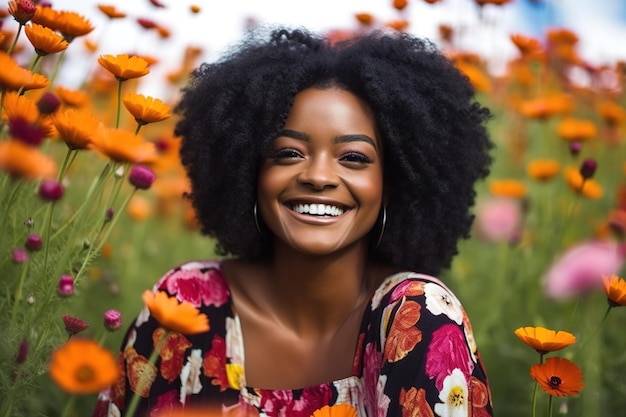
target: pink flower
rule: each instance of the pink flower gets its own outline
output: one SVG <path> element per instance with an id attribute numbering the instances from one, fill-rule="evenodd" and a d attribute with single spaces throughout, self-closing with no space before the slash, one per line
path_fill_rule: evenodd
<path id="1" fill-rule="evenodd" d="M 314 386 L 300 390 L 298 399 L 294 398 L 294 391 L 290 390 L 258 390 L 261 396 L 260 405 L 266 412 L 269 417 L 289 416 L 292 417 L 310 417 L 316 410 L 329 403 L 333 394 L 328 384 L 323 384 L 318 386 Z"/>
<path id="2" fill-rule="evenodd" d="M 519 202 L 508 198 L 492 198 L 485 201 L 478 206 L 476 214 L 475 225 L 477 236 L 489 242 L 508 242 L 513 240 L 520 231 L 522 217 Z"/>
<path id="3" fill-rule="evenodd" d="M 366 394 L 365 399 L 365 407 L 368 413 L 372 415 L 378 415 L 378 406 L 376 399 L 378 396 L 377 391 L 382 364 L 382 352 L 379 352 L 374 343 L 370 343 L 366 345 L 364 357 L 364 365 L 363 376 Z"/>
<path id="4" fill-rule="evenodd" d="M 104 325 L 106 329 L 110 331 L 114 331 L 120 328 L 122 324 L 121 319 L 121 313 L 118 311 L 110 309 L 112 310 L 107 310 L 104 314 Z"/>
<path id="5" fill-rule="evenodd" d="M 472 359 L 463 333 L 457 325 L 453 324 L 446 324 L 433 332 L 433 336 L 426 357 L 426 372 L 430 379 L 435 378 L 436 387 L 441 391 L 444 386 L 444 380 L 451 374 L 454 369 L 459 369 L 468 382 L 474 368 L 474 364 Z"/>
<path id="6" fill-rule="evenodd" d="M 598 289 L 603 288 L 602 281 L 602 276 L 615 274 L 620 270 L 624 260 L 624 256 L 619 250 L 617 244 L 609 241 L 586 241 L 571 248 L 561 255 L 546 273 L 543 280 L 545 294 L 554 299 L 566 299 Z"/>
<path id="7" fill-rule="evenodd" d="M 228 285 L 224 276 L 219 270 L 212 268 L 197 268 L 197 264 L 186 265 L 175 271 L 159 284 L 159 289 L 166 289 L 170 294 L 175 295 L 181 301 L 188 301 L 197 307 L 214 305 L 218 307 L 227 302 L 229 294 Z"/>

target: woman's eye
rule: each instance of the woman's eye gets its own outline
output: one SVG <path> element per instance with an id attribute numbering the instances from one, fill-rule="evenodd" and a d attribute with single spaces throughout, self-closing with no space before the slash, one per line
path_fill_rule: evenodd
<path id="1" fill-rule="evenodd" d="M 302 157 L 301 153 L 295 149 L 289 148 L 283 148 L 285 149 L 280 149 L 276 151 L 272 154 L 272 158 L 277 160 L 284 159 L 293 159 Z"/>
<path id="2" fill-rule="evenodd" d="M 351 163 L 366 164 L 372 163 L 372 160 L 367 156 L 361 153 L 357 152 L 351 152 L 344 154 L 340 159 L 343 161 Z"/>

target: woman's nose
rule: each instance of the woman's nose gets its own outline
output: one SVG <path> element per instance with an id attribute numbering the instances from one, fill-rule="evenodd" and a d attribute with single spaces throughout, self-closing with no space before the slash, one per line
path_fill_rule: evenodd
<path id="1" fill-rule="evenodd" d="M 311 158 L 305 165 L 302 172 L 299 174 L 298 179 L 300 183 L 310 186 L 317 190 L 322 190 L 328 187 L 335 188 L 339 183 L 333 158 L 324 156 L 320 157 Z"/>

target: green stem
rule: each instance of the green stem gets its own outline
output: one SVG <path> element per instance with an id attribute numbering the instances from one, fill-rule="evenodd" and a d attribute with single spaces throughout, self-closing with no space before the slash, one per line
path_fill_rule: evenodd
<path id="1" fill-rule="evenodd" d="M 65 50 L 61 51 L 54 68 L 52 75 L 49 80 L 50 82 L 47 89 L 49 90 L 52 87 L 55 80 L 58 75 L 61 65 L 61 64 L 64 59 L 65 54 L 67 50 L 66 48 Z"/>
<path id="2" fill-rule="evenodd" d="M 536 415 L 536 401 L 537 395 L 536 397 L 538 384 L 536 380 L 533 388 L 532 405 L 532 417 L 535 417 Z"/>
<path id="3" fill-rule="evenodd" d="M 121 111 L 121 101 L 122 85 L 123 81 L 118 79 L 118 83 L 117 102 L 117 106 L 116 119 L 115 128 L 119 128 Z"/>
<path id="4" fill-rule="evenodd" d="M 609 304 L 607 309 L 604 314 L 604 315 L 599 324 L 595 329 L 591 336 L 586 339 L 585 341 L 578 350 L 578 352 L 582 352 L 583 350 L 588 344 L 597 334 L 600 330 L 607 318 L 612 308 Z"/>
<path id="5" fill-rule="evenodd" d="M 61 415 L 63 417 L 68 417 L 70 416 L 72 411 L 73 411 L 74 405 L 76 399 L 76 395 L 71 395 L 66 404 Z"/>
<path id="6" fill-rule="evenodd" d="M 11 324 L 10 328 L 12 328 L 16 318 L 17 311 L 17 307 L 22 297 L 23 286 L 27 272 L 29 263 L 27 261 L 23 266 L 16 291 L 14 303 L 12 308 L 11 317 Z"/>
<path id="7" fill-rule="evenodd" d="M 37 53 L 29 69 L 31 72 L 35 72 L 35 70 L 37 65 L 40 61 L 42 57 L 42 55 L 38 54 Z"/>
<path id="8" fill-rule="evenodd" d="M 77 151 L 68 148 L 68 150 L 65 156 L 57 178 L 57 182 L 61 182 L 67 170 L 73 161 L 74 161 Z"/>
<path id="9" fill-rule="evenodd" d="M 552 412 L 553 396 L 551 395 L 549 396 L 548 409 L 548 416 L 551 417 L 552 417 Z"/>
<path id="10" fill-rule="evenodd" d="M 11 55 L 17 43 L 19 37 L 21 33 L 22 29 L 24 25 L 23 24 L 19 24 L 18 30 L 14 39 L 12 43 L 7 52 L 8 55 Z"/>

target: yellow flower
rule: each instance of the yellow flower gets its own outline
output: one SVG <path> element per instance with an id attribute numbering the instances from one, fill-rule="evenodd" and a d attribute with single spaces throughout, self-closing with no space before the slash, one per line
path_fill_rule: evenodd
<path id="1" fill-rule="evenodd" d="M 170 117 L 170 107 L 158 99 L 144 96 L 140 94 L 129 93 L 123 97 L 123 102 L 125 106 L 139 124 L 143 125 L 144 124 L 158 122 L 166 119 Z"/>
<path id="2" fill-rule="evenodd" d="M 34 74 L 30 71 L 18 65 L 14 59 L 4 51 L 0 51 L 0 68 L 3 68 L 0 72 L 0 87 L 4 87 L 9 90 L 18 90 L 26 85 L 32 85 Z"/>
<path id="3" fill-rule="evenodd" d="M 614 274 L 610 276 L 603 276 L 603 283 L 608 302 L 611 307 L 626 306 L 626 281 Z"/>
<path id="4" fill-rule="evenodd" d="M 59 35 L 51 29 L 32 22 L 32 24 L 24 26 L 25 33 L 33 46 L 37 54 L 43 56 L 56 53 L 65 50 L 69 44 Z"/>
<path id="5" fill-rule="evenodd" d="M 80 149 L 85 149 L 89 147 L 97 140 L 98 131 L 103 125 L 96 117 L 86 111 L 75 109 L 70 109 L 53 117 L 53 122 L 59 134 L 60 138 L 64 140 L 69 148 L 73 150 Z"/>
<path id="6" fill-rule="evenodd" d="M 597 129 L 594 123 L 588 120 L 574 119 L 576 118 L 569 117 L 560 122 L 557 128 L 558 136 L 567 141 L 583 141 L 591 139 L 597 135 Z"/>
<path id="7" fill-rule="evenodd" d="M 311 417 L 357 417 L 356 409 L 352 406 L 347 404 L 338 404 L 330 406 L 327 405 L 315 411 L 314 412 Z"/>
<path id="8" fill-rule="evenodd" d="M 17 177 L 30 178 L 53 177 L 56 172 L 56 164 L 53 160 L 33 147 L 16 140 L 0 141 L 0 170 Z"/>
<path id="9" fill-rule="evenodd" d="M 206 332 L 210 329 L 208 318 L 205 314 L 201 313 L 194 305 L 186 301 L 180 302 L 174 296 L 170 297 L 163 291 L 157 291 L 155 293 L 147 289 L 143 294 L 142 298 L 150 313 L 161 326 L 166 329 L 188 335 Z"/>
<path id="10" fill-rule="evenodd" d="M 575 343 L 577 338 L 571 333 L 564 331 L 556 331 L 541 327 L 520 327 L 513 332 L 526 344 L 541 354 L 560 350 Z"/>
<path id="11" fill-rule="evenodd" d="M 70 43 L 74 38 L 85 35 L 91 32 L 94 28 L 86 18 L 76 12 L 68 11 L 57 12 L 56 30 L 63 34 L 64 38 Z"/>
<path id="12" fill-rule="evenodd" d="M 583 197 L 591 199 L 598 199 L 602 197 L 603 193 L 603 189 L 599 183 L 592 179 L 584 179 L 579 170 L 573 167 L 567 167 L 564 174 L 567 182 L 571 189 L 575 192 L 582 195 Z"/>
<path id="13" fill-rule="evenodd" d="M 530 162 L 527 166 L 527 172 L 530 177 L 536 180 L 541 181 L 547 181 L 553 178 L 558 174 L 560 170 L 560 166 L 559 162 L 553 159 L 538 159 Z"/>
<path id="14" fill-rule="evenodd" d="M 118 379 L 119 371 L 116 361 L 111 353 L 96 342 L 88 339 L 73 338 L 65 344 L 60 347 L 53 353 L 50 366 L 50 376 L 60 388 L 69 393 L 76 394 L 89 394 L 96 393 L 112 385 Z"/>
<path id="15" fill-rule="evenodd" d="M 117 162 L 143 163 L 150 162 L 156 157 L 156 151 L 154 144 L 144 141 L 140 136 L 128 131 L 120 129 L 108 129 L 104 128 L 99 130 L 97 139 L 89 147 L 98 151 Z"/>
<path id="16" fill-rule="evenodd" d="M 229 363 L 225 365 L 228 382 L 230 388 L 237 390 L 241 389 L 240 381 L 244 373 L 242 365 Z"/>
<path id="17" fill-rule="evenodd" d="M 491 193 L 496 196 L 504 197 L 517 198 L 522 198 L 526 195 L 527 191 L 525 184 L 519 181 L 512 179 L 504 179 L 500 180 L 495 180 L 491 181 L 489 185 Z"/>
<path id="18" fill-rule="evenodd" d="M 103 55 L 98 58 L 99 64 L 116 77 L 119 81 L 124 81 L 129 79 L 142 77 L 150 72 L 148 68 L 148 62 L 142 58 L 134 56 L 130 57 L 125 54 L 120 55 Z"/>

